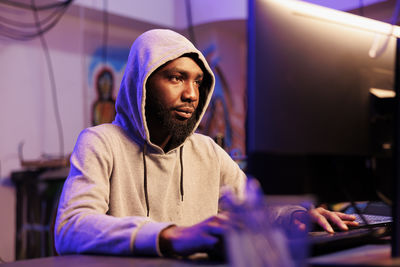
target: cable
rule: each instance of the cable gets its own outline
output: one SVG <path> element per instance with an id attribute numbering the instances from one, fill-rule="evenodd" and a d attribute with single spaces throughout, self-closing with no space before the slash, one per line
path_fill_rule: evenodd
<path id="1" fill-rule="evenodd" d="M 382 192 L 378 190 L 376 191 L 377 195 L 381 201 L 390 206 L 394 205 L 393 204 L 392 200 Z"/>
<path id="2" fill-rule="evenodd" d="M 103 0 L 103 64 L 106 64 L 107 62 L 107 56 L 108 34 L 108 13 L 107 0 Z"/>
<path id="3" fill-rule="evenodd" d="M 188 24 L 189 38 L 196 47 L 196 43 L 194 31 L 192 17 L 191 4 L 191 0 L 187 0 L 185 1 L 186 5 L 186 11 Z"/>
<path id="4" fill-rule="evenodd" d="M 28 23 L 19 21 L 15 21 L 10 19 L 5 18 L 1 16 L 0 17 L 0 22 L 2 22 L 9 25 L 6 26 L 22 27 L 27 28 L 35 28 L 35 30 L 37 26 L 36 23 Z M 50 14 L 40 22 L 41 25 L 45 24 L 55 16 L 59 10 L 63 8 L 63 6 L 55 8 L 54 9 Z"/>
<path id="5" fill-rule="evenodd" d="M 56 25 L 61 18 L 64 13 L 66 9 L 63 9 L 61 13 L 60 12 L 54 21 L 53 21 L 48 25 L 43 28 L 41 28 L 35 32 L 31 33 L 28 32 L 18 31 L 14 29 L 4 28 L 5 27 L 0 27 L 0 29 L 3 28 L 2 36 L 3 35 L 16 40 L 25 41 L 30 40 L 42 35 L 43 34 L 48 31 Z M 4 26 L 2 25 L 0 24 L 0 26 Z"/>
<path id="6" fill-rule="evenodd" d="M 57 3 L 44 5 L 40 6 L 35 6 L 35 10 L 40 11 L 44 10 L 51 9 L 62 6 L 67 5 L 68 5 L 74 0 L 68 0 L 64 1 L 58 1 Z M 15 7 L 20 8 L 31 10 L 33 9 L 33 5 L 31 3 L 31 5 L 16 1 L 6 0 L 0 0 L 0 4 L 3 4 Z"/>
<path id="7" fill-rule="evenodd" d="M 54 15 L 55 17 L 51 22 L 38 30 L 31 32 L 24 31 L 9 27 L 5 26 L 3 25 L 5 24 L 0 24 L 0 30 L 2 30 L 2 34 L 13 39 L 22 40 L 22 41 L 27 40 L 33 39 L 33 38 L 37 37 L 46 32 L 55 26 L 61 18 L 65 11 L 66 11 L 66 7 L 64 7 Z M 25 30 L 25 27 L 21 27 L 21 28 Z"/>
<path id="8" fill-rule="evenodd" d="M 59 144 L 60 156 L 64 157 L 64 142 L 63 129 L 59 110 L 56 84 L 54 76 L 52 63 L 50 55 L 47 44 L 42 32 L 41 27 L 39 20 L 38 13 L 35 7 L 35 0 L 31 0 L 33 13 L 35 21 L 37 25 L 38 32 L 40 32 L 39 36 L 41 43 L 45 56 L 48 68 L 49 76 L 50 81 L 52 90 L 53 104 L 57 127 L 58 132 Z"/>
<path id="9" fill-rule="evenodd" d="M 360 218 L 365 225 L 369 225 L 370 224 L 365 217 L 363 213 L 359 208 L 356 203 L 347 190 L 348 189 L 344 186 L 342 187 L 341 188 L 342 192 L 344 193 L 346 197 L 349 202 L 351 207 L 355 210 L 355 212 Z"/>
<path id="10" fill-rule="evenodd" d="M 8 18 L 4 16 L 0 16 L 0 34 L 9 38 L 21 41 L 27 41 L 39 37 L 44 53 L 47 65 L 52 95 L 54 112 L 57 128 L 59 143 L 59 150 L 60 156 L 64 157 L 64 141 L 63 128 L 59 109 L 57 91 L 53 68 L 51 59 L 47 43 L 44 37 L 44 34 L 51 29 L 58 23 L 73 0 L 57 1 L 57 3 L 42 5 L 36 5 L 35 0 L 31 0 L 30 4 L 16 1 L 4 0 L 0 0 L 0 5 L 8 5 L 10 11 L 14 8 L 22 9 L 26 9 L 33 12 L 34 22 L 22 22 Z M 39 15 L 39 11 L 45 11 L 50 13 L 45 15 L 43 19 L 40 19 Z M 7 15 L 14 13 L 3 9 L 3 14 Z M 22 145 L 20 148 L 20 157 L 22 157 Z"/>
<path id="11" fill-rule="evenodd" d="M 58 134 L 59 144 L 59 150 L 60 156 L 64 156 L 64 143 L 63 128 L 60 115 L 58 102 L 57 91 L 53 68 L 51 59 L 47 43 L 44 37 L 44 34 L 51 29 L 58 23 L 73 0 L 58 1 L 56 4 L 36 5 L 35 0 L 31 0 L 30 4 L 15 1 L 5 0 L 0 0 L 0 4 L 7 5 L 14 8 L 25 9 L 33 12 L 34 22 L 22 22 L 1 16 L 0 17 L 0 34 L 9 38 L 22 41 L 30 40 L 39 37 L 44 53 L 48 69 L 52 95 L 54 111 Z M 41 20 L 39 16 L 39 11 L 48 11 L 49 13 Z M 5 10 L 3 14 L 9 14 Z"/>
<path id="12" fill-rule="evenodd" d="M 18 145 L 18 157 L 20 162 L 22 162 L 24 157 L 23 156 L 23 151 L 24 141 L 21 141 Z"/>
<path id="13" fill-rule="evenodd" d="M 400 1 L 398 0 L 396 2 L 396 3 L 394 12 L 392 16 L 390 24 L 395 25 L 397 22 L 399 17 L 400 9 Z"/>
<path id="14" fill-rule="evenodd" d="M 364 5 L 363 0 L 359 0 L 359 12 L 360 16 L 364 16 Z"/>
<path id="15" fill-rule="evenodd" d="M 53 28 L 58 22 L 66 11 L 68 6 L 72 3 L 72 0 L 67 0 L 67 1 L 55 4 L 36 7 L 23 3 L 0 0 L 0 4 L 4 4 L 21 8 L 28 9 L 32 11 L 38 12 L 40 10 L 50 10 L 51 13 L 41 20 L 38 21 L 41 26 L 40 30 L 37 30 L 37 22 L 33 23 L 28 23 L 20 22 L 1 16 L 0 19 L 0 34 L 9 38 L 22 41 L 30 40 L 37 37 Z M 9 14 L 6 10 L 3 14 Z M 36 29 L 29 29 L 34 28 Z"/>

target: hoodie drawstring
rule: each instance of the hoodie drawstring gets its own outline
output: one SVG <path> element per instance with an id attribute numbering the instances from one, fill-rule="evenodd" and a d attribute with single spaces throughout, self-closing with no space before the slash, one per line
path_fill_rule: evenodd
<path id="1" fill-rule="evenodd" d="M 180 183 L 180 187 L 181 201 L 183 202 L 184 191 L 183 184 L 183 146 L 181 146 L 180 149 L 180 162 L 181 168 Z"/>
<path id="2" fill-rule="evenodd" d="M 143 150 L 143 154 L 144 174 L 144 190 L 145 198 L 147 213 L 147 217 L 149 217 L 149 211 L 150 211 L 148 194 L 147 183 L 147 170 L 146 159 L 145 155 L 147 154 L 147 143 L 144 143 Z M 180 179 L 180 189 L 181 201 L 183 202 L 184 193 L 183 180 L 183 146 L 181 146 L 180 149 L 180 164 L 181 168 Z"/>
<path id="3" fill-rule="evenodd" d="M 145 199 L 147 211 L 147 217 L 149 217 L 149 211 L 150 211 L 148 195 L 147 184 L 147 172 L 146 159 L 145 155 L 147 154 L 147 143 L 144 143 L 143 150 L 143 154 L 144 172 L 144 189 Z"/>

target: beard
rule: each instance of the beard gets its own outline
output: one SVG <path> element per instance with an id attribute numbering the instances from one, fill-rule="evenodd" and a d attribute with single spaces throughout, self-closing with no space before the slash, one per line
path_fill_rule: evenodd
<path id="1" fill-rule="evenodd" d="M 180 120 L 171 114 L 175 107 L 166 107 L 155 97 L 151 93 L 147 93 L 145 110 L 147 119 L 153 119 L 159 126 L 164 131 L 170 136 L 171 134 L 170 147 L 173 148 L 183 143 L 186 138 L 191 134 L 196 124 L 198 116 L 198 110 L 197 108 L 190 118 L 185 120 Z"/>

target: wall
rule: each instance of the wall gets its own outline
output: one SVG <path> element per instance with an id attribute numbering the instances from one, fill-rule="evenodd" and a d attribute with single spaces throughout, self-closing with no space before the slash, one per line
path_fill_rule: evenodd
<path id="1" fill-rule="evenodd" d="M 214 49 L 213 54 L 207 58 L 220 81 L 223 77 L 226 81 L 226 85 L 219 89 L 217 83 L 213 99 L 217 103 L 216 96 L 223 96 L 226 106 L 218 105 L 213 114 L 211 114 L 211 106 L 209 107 L 205 117 L 200 125 L 203 126 L 207 120 L 207 116 L 217 117 L 221 119 L 212 121 L 207 132 L 208 135 L 215 139 L 217 137 L 222 135 L 224 138 L 225 148 L 232 156 L 237 157 L 245 155 L 245 121 L 247 100 L 246 97 L 246 56 L 247 52 L 246 29 L 246 23 L 242 20 L 229 20 L 225 21 L 221 21 L 210 24 L 202 24 L 195 27 L 194 31 L 199 49 L 203 51 Z M 219 71 L 215 70 L 218 65 Z"/>
<path id="2" fill-rule="evenodd" d="M 58 143 L 53 114 L 48 74 L 44 59 L 43 52 L 37 39 L 25 42 L 6 40 L 0 41 L 1 62 L 8 62 L 0 65 L 0 70 L 2 74 L 2 80 L 0 94 L 1 134 L 0 143 L 1 151 L 0 162 L 2 167 L 0 176 L 2 184 L 7 186 L 1 186 L 1 213 L 6 220 L 1 220 L 0 228 L 2 232 L 1 251 L 0 257 L 7 261 L 14 259 L 14 243 L 15 197 L 14 188 L 10 186 L 8 178 L 11 171 L 19 169 L 18 147 L 22 142 L 24 146 L 23 151 L 25 159 L 39 158 L 43 154 L 53 154 L 58 153 Z M 76 20 L 66 17 L 57 27 L 60 31 L 52 31 L 46 38 L 51 49 L 51 54 L 54 65 L 54 73 L 56 78 L 61 117 L 64 123 L 66 149 L 70 149 L 76 136 L 76 131 L 84 125 L 77 115 L 83 110 L 79 100 L 80 96 L 82 69 L 79 42 L 61 43 L 60 35 L 67 34 L 73 39 L 79 40 L 76 29 L 79 25 Z M 67 72 L 73 79 L 63 76 Z"/>
<path id="3" fill-rule="evenodd" d="M 136 1 L 114 0 L 108 1 L 107 8 L 110 13 L 123 17 L 132 19 L 152 24 L 164 25 L 164 27 L 173 28 L 177 30 L 184 30 L 187 26 L 187 15 L 185 12 L 187 0 L 150 0 L 142 1 L 139 6 Z M 193 11 L 193 22 L 195 25 L 209 23 L 218 21 L 235 20 L 245 20 L 247 16 L 247 0 L 218 0 L 218 2 L 211 0 L 191 0 L 191 7 Z M 103 1 L 94 0 L 90 1 L 86 0 L 76 0 L 73 4 L 100 11 L 104 8 Z"/>
<path id="4" fill-rule="evenodd" d="M 48 71 L 43 50 L 38 39 L 27 41 L 18 41 L 0 38 L 0 68 L 2 80 L 0 87 L 0 123 L 1 127 L 0 142 L 0 210 L 2 217 L 0 221 L 0 257 L 5 261 L 12 261 L 15 257 L 15 190 L 9 178 L 12 171 L 21 169 L 18 154 L 18 146 L 23 143 L 23 155 L 25 160 L 34 160 L 45 157 L 56 157 L 60 155 L 59 143 Z M 64 155 L 68 155 L 72 150 L 79 132 L 90 124 L 90 117 L 88 109 L 88 73 L 87 66 L 94 49 L 102 43 L 102 24 L 98 21 L 94 20 L 91 11 L 84 8 L 71 8 L 54 28 L 45 35 L 49 49 L 55 77 L 58 103 L 64 136 Z M 138 22 L 136 27 L 126 27 L 114 24 L 111 17 L 109 28 L 109 45 L 121 47 L 128 49 L 135 38 L 146 29 L 153 28 L 154 24 L 145 24 Z M 133 22 L 127 20 L 127 25 Z"/>

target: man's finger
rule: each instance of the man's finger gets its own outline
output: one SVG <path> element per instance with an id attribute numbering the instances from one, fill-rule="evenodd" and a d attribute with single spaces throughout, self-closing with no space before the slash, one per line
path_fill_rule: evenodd
<path id="1" fill-rule="evenodd" d="M 307 228 L 306 224 L 301 221 L 297 219 L 296 218 L 293 222 L 293 226 L 297 229 L 294 230 L 300 231 L 302 232 L 307 230 Z"/>
<path id="2" fill-rule="evenodd" d="M 313 221 L 319 225 L 326 231 L 330 233 L 334 233 L 334 231 L 332 227 L 329 223 L 327 219 L 322 215 L 316 211 L 314 210 L 310 212 L 311 217 L 312 221 Z"/>
<path id="3" fill-rule="evenodd" d="M 334 212 L 343 220 L 353 221 L 356 220 L 356 216 L 355 216 L 351 214 L 347 214 L 340 212 Z"/>
<path id="4" fill-rule="evenodd" d="M 344 222 L 339 216 L 337 213 L 328 211 L 326 209 L 326 211 L 323 215 L 331 222 L 339 227 L 340 229 L 344 230 L 348 230 L 348 228 L 346 224 Z"/>
<path id="5" fill-rule="evenodd" d="M 355 221 L 344 221 L 344 222 L 346 225 L 354 227 L 355 226 L 359 226 L 359 223 Z"/>

